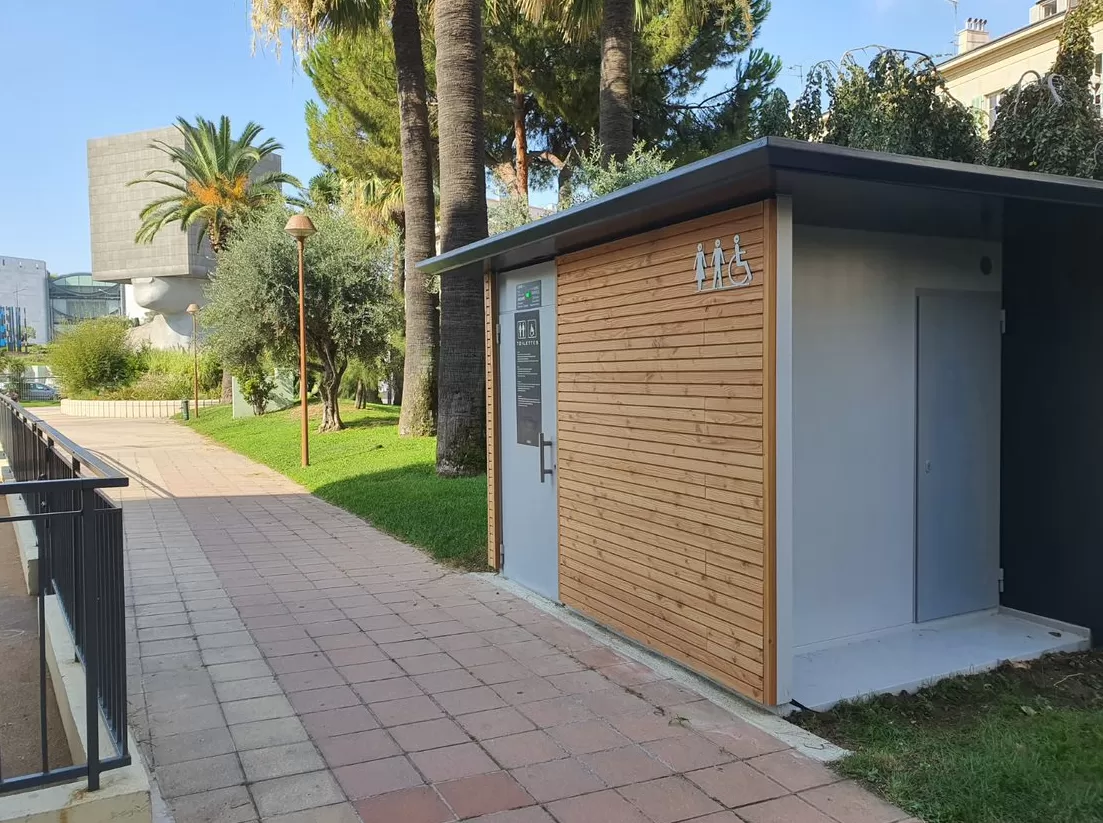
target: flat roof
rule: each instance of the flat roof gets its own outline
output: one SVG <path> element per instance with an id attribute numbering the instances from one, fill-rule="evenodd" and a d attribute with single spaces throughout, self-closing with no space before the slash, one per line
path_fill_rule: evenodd
<path id="1" fill-rule="evenodd" d="M 779 194 L 793 195 L 795 206 L 804 192 L 831 190 L 833 178 L 842 197 L 858 190 L 844 181 L 883 185 L 864 188 L 862 192 L 897 191 L 907 187 L 971 196 L 978 201 L 1031 200 L 1103 209 L 1103 182 L 1098 181 L 869 151 L 768 136 L 506 232 L 422 261 L 417 269 L 434 275 L 477 264 L 498 271 L 521 267 L 604 242 Z"/>

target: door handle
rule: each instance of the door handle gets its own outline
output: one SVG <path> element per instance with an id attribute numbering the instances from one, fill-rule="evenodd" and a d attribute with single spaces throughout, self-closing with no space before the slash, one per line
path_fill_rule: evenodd
<path id="1" fill-rule="evenodd" d="M 546 468 L 544 450 L 545 446 L 551 447 L 555 442 L 545 439 L 543 432 L 539 432 L 539 441 L 540 481 L 543 485 L 545 481 L 545 477 L 554 474 L 554 469 Z"/>

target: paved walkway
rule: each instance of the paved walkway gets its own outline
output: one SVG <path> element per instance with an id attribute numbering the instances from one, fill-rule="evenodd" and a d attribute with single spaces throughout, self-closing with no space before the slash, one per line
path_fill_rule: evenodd
<path id="1" fill-rule="evenodd" d="M 481 578 L 450 572 L 364 522 L 307 494 L 293 482 L 168 421 L 71 419 L 48 411 L 41 415 L 77 442 L 120 464 L 134 478 L 124 497 L 128 576 L 131 724 L 178 823 L 356 823 L 434 823 L 473 819 L 497 823 L 832 823 L 891 823 L 904 815 L 716 706 Z"/>

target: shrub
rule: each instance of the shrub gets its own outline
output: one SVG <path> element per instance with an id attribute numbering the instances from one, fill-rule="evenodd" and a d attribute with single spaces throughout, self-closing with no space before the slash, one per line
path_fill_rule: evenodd
<path id="1" fill-rule="evenodd" d="M 129 344 L 127 338 L 129 324 L 124 318 L 104 317 L 79 322 L 68 329 L 50 346 L 49 365 L 66 392 L 73 395 L 118 387 L 128 382 L 139 372 L 141 357 Z"/>
<path id="2" fill-rule="evenodd" d="M 259 371 L 247 373 L 241 380 L 241 391 L 246 401 L 250 403 L 256 416 L 260 416 L 264 414 L 271 395 L 275 387 L 274 381 L 269 374 Z"/>

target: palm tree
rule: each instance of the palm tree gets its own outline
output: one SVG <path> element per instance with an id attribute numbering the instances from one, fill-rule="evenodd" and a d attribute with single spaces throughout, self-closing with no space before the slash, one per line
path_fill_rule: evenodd
<path id="1" fill-rule="evenodd" d="M 661 5 L 640 0 L 521 0 L 524 9 L 534 20 L 550 14 L 560 20 L 570 38 L 587 38 L 599 29 L 601 45 L 599 112 L 599 136 L 603 160 L 623 161 L 633 149 L 632 71 L 633 32 L 649 11 L 661 11 Z M 702 20 L 710 8 L 717 9 L 730 16 L 737 12 L 742 16 L 748 32 L 753 31 L 752 0 L 674 0 L 688 16 Z"/>
<path id="2" fill-rule="evenodd" d="M 152 201 L 140 211 L 141 224 L 135 236 L 136 243 L 151 243 L 165 225 L 176 222 L 185 233 L 194 225 L 203 226 L 198 243 L 206 235 L 215 254 L 222 251 L 232 230 L 233 222 L 255 208 L 284 199 L 281 185 L 300 186 L 299 181 L 293 176 L 280 172 L 267 172 L 254 175 L 257 165 L 283 146 L 270 137 L 258 145 L 253 145 L 263 128 L 254 122 L 249 122 L 236 139 L 232 137 L 230 119 L 223 114 L 217 127 L 213 122 L 197 116 L 194 126 L 181 116 L 177 118 L 176 128 L 183 138 L 183 146 L 172 145 L 160 140 L 153 141 L 151 147 L 159 149 L 175 164 L 172 168 L 152 170 L 143 177 L 128 184 L 153 183 L 172 189 L 174 193 Z M 222 376 L 221 402 L 230 402 L 232 398 L 232 378 L 229 370 L 224 368 Z"/>
<path id="3" fill-rule="evenodd" d="M 399 431 L 404 435 L 429 435 L 435 431 L 437 322 L 436 303 L 424 277 L 415 269 L 416 263 L 435 254 L 435 219 L 430 131 L 422 40 L 416 0 L 390 0 L 390 21 L 385 21 L 388 5 L 384 0 L 330 0 L 324 4 L 297 0 L 252 0 L 252 20 L 255 31 L 278 45 L 283 28 L 291 28 L 297 48 L 301 50 L 326 29 L 352 33 L 388 24 L 394 44 L 400 119 L 400 139 L 405 226 L 405 328 L 406 350 Z"/>
<path id="4" fill-rule="evenodd" d="M 487 236 L 483 80 L 483 0 L 435 0 L 435 27 L 441 206 L 441 249 L 444 253 Z M 441 341 L 438 402 L 437 472 L 447 476 L 468 475 L 485 471 L 485 381 L 482 271 L 455 272 L 441 279 Z"/>
<path id="5" fill-rule="evenodd" d="M 171 189 L 174 193 L 150 202 L 140 211 L 141 224 L 135 236 L 136 243 L 151 243 L 163 227 L 170 223 L 179 223 L 181 230 L 186 232 L 194 225 L 201 225 L 215 254 L 223 249 L 231 231 L 233 222 L 255 208 L 284 199 L 281 185 L 300 186 L 299 181 L 293 176 L 280 172 L 265 172 L 254 176 L 255 169 L 263 160 L 283 147 L 271 137 L 258 145 L 253 145 L 263 128 L 254 122 L 249 122 L 236 139 L 232 135 L 229 117 L 222 116 L 218 125 L 199 116 L 194 125 L 182 117 L 177 118 L 176 127 L 183 139 L 183 146 L 178 146 L 159 140 L 152 141 L 151 147 L 160 150 L 175 164 L 172 168 L 152 170 L 142 177 L 127 184 L 155 183 Z"/>

